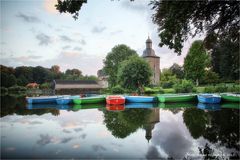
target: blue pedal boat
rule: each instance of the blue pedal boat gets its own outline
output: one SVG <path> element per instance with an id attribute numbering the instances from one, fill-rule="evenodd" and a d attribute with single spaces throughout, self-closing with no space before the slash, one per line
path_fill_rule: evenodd
<path id="1" fill-rule="evenodd" d="M 212 111 L 221 110 L 221 108 L 220 104 L 216 103 L 215 104 L 205 103 L 198 103 L 197 108 L 199 109 Z"/>
<path id="2" fill-rule="evenodd" d="M 152 103 L 157 102 L 157 97 L 145 96 L 125 96 L 125 99 L 126 103 Z"/>
<path id="3" fill-rule="evenodd" d="M 38 97 L 26 97 L 27 103 L 32 104 L 37 104 L 48 103 L 46 104 L 51 103 L 56 103 L 56 99 L 64 97 L 65 96 L 42 96 Z"/>
<path id="4" fill-rule="evenodd" d="M 221 96 L 216 94 L 200 94 L 196 97 L 198 97 L 198 101 L 201 103 L 205 103 L 216 104 L 221 102 Z"/>
<path id="5" fill-rule="evenodd" d="M 58 98 L 56 99 L 56 103 L 60 105 L 64 105 L 68 104 L 73 103 L 73 99 L 78 98 L 80 98 L 80 96 L 66 96 L 68 97 L 64 97 Z"/>

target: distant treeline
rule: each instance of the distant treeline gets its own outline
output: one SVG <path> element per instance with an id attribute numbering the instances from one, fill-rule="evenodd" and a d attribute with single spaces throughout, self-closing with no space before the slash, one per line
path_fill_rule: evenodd
<path id="1" fill-rule="evenodd" d="M 64 72 L 60 72 L 60 67 L 54 64 L 51 68 L 47 68 L 40 66 L 33 67 L 29 66 L 20 66 L 15 68 L 2 65 L 0 65 L 1 86 L 1 87 L 5 87 L 7 88 L 16 85 L 21 86 L 25 86 L 29 83 L 34 83 L 42 84 L 50 82 L 55 79 L 70 80 L 97 80 L 97 77 L 92 75 L 88 76 L 89 75 L 82 75 L 82 71 L 78 69 L 68 69 Z"/>

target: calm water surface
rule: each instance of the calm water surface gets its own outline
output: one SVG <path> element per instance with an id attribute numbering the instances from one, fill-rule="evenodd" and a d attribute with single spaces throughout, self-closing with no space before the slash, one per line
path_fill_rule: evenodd
<path id="1" fill-rule="evenodd" d="M 211 106 L 203 106 L 200 104 L 179 103 L 175 104 L 134 104 L 126 105 L 125 108 L 111 108 L 105 106 L 105 104 L 87 105 L 75 105 L 71 106 L 65 105 L 26 105 L 24 98 L 6 96 L 1 98 L 1 158 L 17 158 L 21 159 L 32 158 L 106 158 L 139 158 L 143 159 L 170 158 L 178 159 L 189 158 L 217 158 L 222 159 L 233 158 L 237 159 L 239 154 L 239 104 L 227 104 Z M 118 109 L 121 111 L 112 111 Z"/>

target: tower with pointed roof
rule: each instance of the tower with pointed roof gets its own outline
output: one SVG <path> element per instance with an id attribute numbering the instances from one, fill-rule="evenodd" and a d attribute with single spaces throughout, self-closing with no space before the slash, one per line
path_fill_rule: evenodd
<path id="1" fill-rule="evenodd" d="M 155 52 L 152 48 L 152 41 L 149 37 L 148 35 L 148 39 L 146 41 L 146 48 L 143 52 L 142 56 L 149 64 L 152 70 L 153 76 L 152 74 L 151 80 L 151 84 L 155 85 L 159 85 L 160 79 L 160 57 L 156 56 Z"/>

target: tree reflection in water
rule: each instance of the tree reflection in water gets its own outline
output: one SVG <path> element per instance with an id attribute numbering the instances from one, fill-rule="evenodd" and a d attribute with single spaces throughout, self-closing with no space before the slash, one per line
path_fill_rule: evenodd
<path id="1" fill-rule="evenodd" d="M 208 140 L 212 143 L 219 143 L 219 144 L 228 148 L 235 148 L 238 152 L 240 148 L 239 143 L 239 110 L 237 109 L 224 109 L 218 112 L 204 112 L 203 110 L 199 110 L 195 108 L 189 108 L 184 111 L 183 116 L 184 121 L 187 127 L 193 138 L 197 139 L 201 136 Z"/>
<path id="2" fill-rule="evenodd" d="M 124 138 L 133 133 L 139 128 L 143 128 L 148 124 L 150 115 L 152 111 L 151 109 L 126 109 L 126 110 L 119 112 L 109 112 L 105 110 L 103 110 L 104 116 L 104 122 L 109 131 L 111 131 L 112 135 L 118 138 Z"/>
<path id="3" fill-rule="evenodd" d="M 58 116 L 60 113 L 58 109 L 51 108 L 43 109 L 30 109 L 32 110 L 26 109 L 26 102 L 25 97 L 20 97 L 10 96 L 6 95 L 8 96 L 1 96 L 1 117 L 3 117 L 9 115 L 17 114 L 18 115 L 41 115 L 45 114 L 50 113 L 55 116 Z"/>

